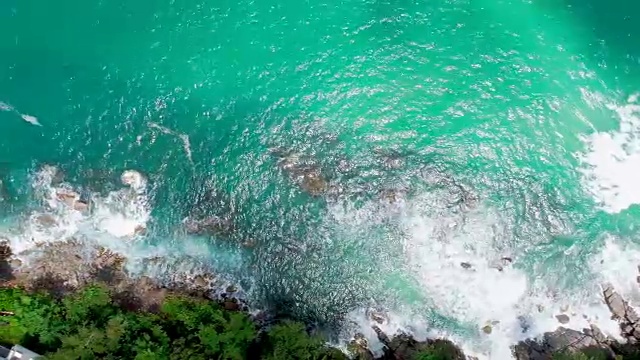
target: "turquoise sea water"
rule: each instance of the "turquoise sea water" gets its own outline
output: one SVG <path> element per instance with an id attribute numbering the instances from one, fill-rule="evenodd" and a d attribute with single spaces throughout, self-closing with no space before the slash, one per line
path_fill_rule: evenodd
<path id="1" fill-rule="evenodd" d="M 581 310 L 598 281 L 617 279 L 626 267 L 592 267 L 598 257 L 607 257 L 607 239 L 616 239 L 609 249 L 634 245 L 640 218 L 633 199 L 635 136 L 640 123 L 627 99 L 640 89 L 640 48 L 636 45 L 638 5 L 623 1 L 429 1 L 212 1 L 195 0 L 138 2 L 111 0 L 96 2 L 8 1 L 0 5 L 0 106 L 0 169 L 5 190 L 2 213 L 13 224 L 34 207 L 33 176 L 44 163 L 61 167 L 70 183 L 98 193 L 116 189 L 121 171 L 134 168 L 149 178 L 149 233 L 133 241 L 107 237 L 106 243 L 129 246 L 132 259 L 161 254 L 176 260 L 187 253 L 215 271 L 243 284 L 252 303 L 311 320 L 343 326 L 360 321 L 356 310 L 374 304 L 389 309 L 399 327 L 428 323 L 431 331 L 444 332 L 495 359 L 501 356 L 496 347 L 521 335 L 507 323 L 521 319 L 539 301 L 554 311 L 566 302 Z M 313 162 L 336 192 L 318 198 L 303 192 L 278 164 L 271 151 L 277 148 Z M 214 238 L 190 238 L 176 230 L 193 209 L 211 214 L 233 214 L 237 230 L 231 235 Z M 594 140 L 597 133 L 617 134 L 613 142 L 631 159 L 612 172 L 602 162 L 613 150 Z M 488 340 L 477 329 L 498 317 L 505 326 Z M 505 255 L 515 260 L 503 273 L 491 268 L 491 263 Z M 387 205 L 380 192 L 399 189 L 404 200 Z M 454 203 L 467 192 L 474 201 L 470 209 L 462 209 Z M 473 262 L 475 273 L 459 268 L 460 261 Z M 35 116 L 41 127 L 24 120 L 21 115 Z M 606 174 L 613 174 L 613 183 L 602 184 Z M 256 245 L 250 248 L 239 245 L 249 240 Z"/>

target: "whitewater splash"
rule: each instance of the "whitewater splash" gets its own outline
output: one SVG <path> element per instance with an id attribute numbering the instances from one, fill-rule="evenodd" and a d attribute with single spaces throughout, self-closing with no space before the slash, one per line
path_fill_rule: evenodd
<path id="1" fill-rule="evenodd" d="M 585 138 L 588 150 L 581 158 L 586 167 L 583 171 L 585 186 L 604 210 L 610 213 L 620 213 L 634 204 L 640 204 L 640 192 L 638 188 L 640 181 L 640 105 L 638 101 L 639 93 L 629 97 L 626 104 L 608 104 L 607 108 L 613 111 L 619 119 L 619 130 L 604 132 L 597 132 Z"/>
<path id="2" fill-rule="evenodd" d="M 562 264 L 550 268 L 542 267 L 546 273 L 527 274 L 520 265 L 527 257 L 527 252 L 512 248 L 508 240 L 509 236 L 500 232 L 502 225 L 499 215 L 488 206 L 481 206 L 469 212 L 454 214 L 433 210 L 435 200 L 432 193 L 406 200 L 392 215 L 398 219 L 403 232 L 404 263 L 395 264 L 410 273 L 424 299 L 421 306 L 411 302 L 391 303 L 382 297 L 376 301 L 382 308 L 386 308 L 386 320 L 373 319 L 364 308 L 353 310 L 344 326 L 343 346 L 354 332 L 362 333 L 374 351 L 381 352 L 382 346 L 371 326 L 376 325 L 389 334 L 408 332 L 419 338 L 434 337 L 445 337 L 457 343 L 470 355 L 483 359 L 512 359 L 511 346 L 522 340 L 539 337 L 562 326 L 580 331 L 594 323 L 606 334 L 620 339 L 618 324 L 610 318 L 610 313 L 602 298 L 600 284 L 607 282 L 614 284 L 623 296 L 640 300 L 638 286 L 635 279 L 640 252 L 627 251 L 612 238 L 606 241 L 600 251 L 591 256 L 578 287 L 568 289 L 557 288 L 554 272 L 564 271 Z M 366 214 L 358 214 L 354 218 L 366 218 Z"/>
<path id="3" fill-rule="evenodd" d="M 80 237 L 89 237 L 107 248 L 121 248 L 124 241 L 132 240 L 146 229 L 150 216 L 151 208 L 146 189 L 146 181 L 140 173 L 130 170 L 123 173 L 122 180 L 124 187 L 119 190 L 110 192 L 105 196 L 76 189 L 70 184 L 61 181 L 59 170 L 53 166 L 45 166 L 33 175 L 31 180 L 34 197 L 42 204 L 30 212 L 26 221 L 21 221 L 19 228 L 14 230 L 9 238 L 14 252 L 19 253 L 31 250 L 41 246 Z"/>
<path id="4" fill-rule="evenodd" d="M 66 249 L 70 243 L 72 248 L 82 249 L 85 255 L 106 249 L 126 256 L 126 271 L 132 276 L 148 276 L 163 284 L 176 287 L 197 285 L 201 288 L 210 288 L 212 297 L 220 296 L 233 284 L 235 298 L 246 298 L 245 290 L 230 276 L 212 272 L 211 250 L 197 239 L 183 237 L 179 231 L 176 235 L 180 241 L 173 243 L 169 237 L 158 244 L 149 243 L 149 224 L 152 220 L 152 202 L 146 177 L 136 170 L 126 170 L 121 174 L 121 188 L 104 194 L 87 190 L 62 181 L 63 174 L 54 166 L 45 165 L 31 176 L 32 197 L 35 203 L 27 212 L 0 228 L 0 239 L 7 240 L 15 256 L 27 266 L 31 266 L 45 248 L 61 244 Z"/>

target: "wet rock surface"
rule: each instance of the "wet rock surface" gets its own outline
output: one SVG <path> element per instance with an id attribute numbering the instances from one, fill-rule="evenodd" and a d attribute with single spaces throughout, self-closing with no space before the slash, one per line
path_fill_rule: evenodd
<path id="1" fill-rule="evenodd" d="M 603 337 L 601 331 L 596 327 L 579 331 L 560 327 L 554 331 L 545 333 L 542 339 L 537 340 L 533 339 L 529 339 L 521 342 L 513 347 L 513 353 L 516 359 L 521 360 L 545 360 L 552 359 L 554 354 L 561 353 L 573 353 L 581 351 L 589 350 L 601 352 L 612 359 L 614 354 L 609 344 L 608 340 Z"/>
<path id="2" fill-rule="evenodd" d="M 0 275 L 2 275 L 0 286 L 17 286 L 36 291 L 46 291 L 57 297 L 96 282 L 106 284 L 114 294 L 114 298 L 121 306 L 133 310 L 155 311 L 169 294 L 175 293 L 205 297 L 220 301 L 224 308 L 231 310 L 246 310 L 246 305 L 226 292 L 223 298 L 215 297 L 210 288 L 214 282 L 214 276 L 206 273 L 190 277 L 186 276 L 180 281 L 165 284 L 146 276 L 134 277 L 125 268 L 126 259 L 124 255 L 106 248 L 85 243 L 76 239 L 69 240 L 44 246 L 29 253 L 22 254 L 30 259 L 26 263 L 14 257 L 7 242 L 0 242 Z M 237 291 L 237 287 L 228 284 L 227 289 Z"/>

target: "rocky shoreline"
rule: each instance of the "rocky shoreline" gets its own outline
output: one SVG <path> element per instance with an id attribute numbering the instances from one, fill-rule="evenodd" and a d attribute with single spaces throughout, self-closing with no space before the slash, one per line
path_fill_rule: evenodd
<path id="1" fill-rule="evenodd" d="M 106 285 L 113 294 L 119 306 L 130 310 L 155 312 L 169 295 L 176 294 L 208 299 L 219 302 L 222 308 L 228 311 L 248 311 L 237 286 L 229 283 L 202 268 L 191 274 L 171 274 L 169 281 L 133 276 L 125 270 L 126 259 L 124 255 L 80 239 L 71 238 L 67 240 L 39 244 L 18 258 L 13 255 L 9 240 L 0 237 L 0 288 L 16 287 L 31 291 L 44 291 L 59 297 L 98 282 Z M 579 331 L 559 326 L 554 332 L 548 332 L 538 339 L 527 339 L 512 346 L 513 357 L 519 360 L 539 360 L 556 358 L 558 354 L 589 352 L 598 352 L 597 359 L 613 359 L 617 356 L 637 356 L 640 342 L 640 317 L 610 284 L 603 284 L 602 299 L 619 325 L 622 342 L 605 336 L 595 325 Z M 372 328 L 383 347 L 381 354 L 374 355 L 364 335 L 355 333 L 347 350 L 352 358 L 364 360 L 383 359 L 414 359 L 422 350 L 441 351 L 446 354 L 443 359 L 468 359 L 463 351 L 450 341 L 441 339 L 417 339 L 408 334 L 396 334 L 391 337 L 376 325 L 384 322 L 384 315 L 374 311 L 367 316 L 372 320 Z M 312 162 L 306 162 L 296 155 L 275 152 L 279 167 L 296 181 L 302 189 L 315 197 L 330 192 L 331 187 Z M 191 234 L 228 236 L 235 230 L 233 205 L 214 216 L 208 207 L 191 215 L 183 220 L 184 231 Z M 48 183 L 55 186 L 49 196 L 55 205 L 81 213 L 91 212 L 92 199 L 81 196 L 82 192 L 62 182 L 62 173 L 54 167 L 47 167 L 43 173 Z M 125 171 L 120 180 L 125 187 L 120 195 L 133 198 L 141 195 L 146 179 L 136 171 Z M 251 316 L 258 327 L 263 328 L 279 320 L 263 312 Z M 49 227 L 57 220 L 47 212 L 33 215 L 38 226 Z M 137 225 L 121 235 L 126 239 L 142 235 L 147 231 L 144 225 Z M 454 182 L 453 187 L 460 188 L 461 202 L 472 204 L 474 199 Z M 503 257 L 495 268 L 500 272 L 513 261 L 510 257 Z M 204 200 L 217 203 L 218 194 L 207 193 Z M 569 321 L 567 314 L 556 315 L 561 326 Z M 382 196 L 392 202 L 397 200 L 394 192 Z M 242 240 L 242 246 L 251 248 L 255 245 L 252 241 Z M 492 325 L 487 325 L 481 329 L 486 335 L 491 333 Z M 464 262 L 459 265 L 467 270 L 473 267 L 471 263 Z"/>
<path id="2" fill-rule="evenodd" d="M 223 289 L 212 289 L 215 285 L 214 276 L 205 274 L 197 275 L 189 281 L 160 284 L 148 277 L 132 277 L 124 268 L 126 258 L 122 255 L 100 247 L 87 249 L 86 244 L 71 241 L 45 246 L 35 255 L 33 260 L 25 263 L 13 256 L 9 243 L 0 239 L 0 286 L 21 288 L 32 291 L 46 291 L 58 297 L 97 282 L 104 284 L 114 293 L 119 305 L 130 310 L 155 311 L 168 295 L 177 294 L 195 297 L 205 297 L 219 302 L 224 309 L 230 311 L 248 311 L 246 304 L 234 294 L 236 290 L 234 286 L 227 286 Z M 610 284 L 603 284 L 602 296 L 614 319 L 618 321 L 623 342 L 606 336 L 594 325 L 581 331 L 560 327 L 554 331 L 545 333 L 541 338 L 522 341 L 512 346 L 513 358 L 520 360 L 532 360 L 555 359 L 561 354 L 588 353 L 587 359 L 616 359 L 620 357 L 631 358 L 640 355 L 640 317 L 637 313 Z M 473 359 L 450 341 L 441 339 L 426 339 L 422 341 L 408 334 L 397 334 L 390 336 L 382 331 L 380 327 L 373 325 L 373 329 L 383 346 L 383 354 L 375 357 L 363 335 L 357 333 L 347 348 L 352 358 L 362 360 L 387 359 L 391 360 L 414 359 L 421 350 L 440 348 L 446 353 L 445 359 Z M 257 325 L 263 327 L 275 320 L 265 321 L 268 315 L 263 313 L 252 316 Z"/>

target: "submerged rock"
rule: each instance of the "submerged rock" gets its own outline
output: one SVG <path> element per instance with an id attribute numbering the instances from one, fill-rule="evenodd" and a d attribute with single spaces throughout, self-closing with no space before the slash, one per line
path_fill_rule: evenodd
<path id="1" fill-rule="evenodd" d="M 319 196 L 324 194 L 330 189 L 329 182 L 322 173 L 317 165 L 310 159 L 304 157 L 297 153 L 279 148 L 270 149 L 270 153 L 277 158 L 277 166 L 291 178 L 303 190 L 313 196 Z"/>
<path id="2" fill-rule="evenodd" d="M 316 171 L 311 171 L 301 176 L 303 177 L 300 183 L 300 187 L 309 194 L 313 196 L 319 196 L 325 193 L 329 187 L 329 182 L 320 175 L 320 173 Z"/>
<path id="3" fill-rule="evenodd" d="M 230 235 L 235 231 L 235 226 L 232 219 L 229 217 L 210 216 L 203 219 L 198 219 L 188 218 L 183 221 L 184 227 L 188 234 L 199 235 L 210 235 L 214 236 L 223 235 Z"/>

